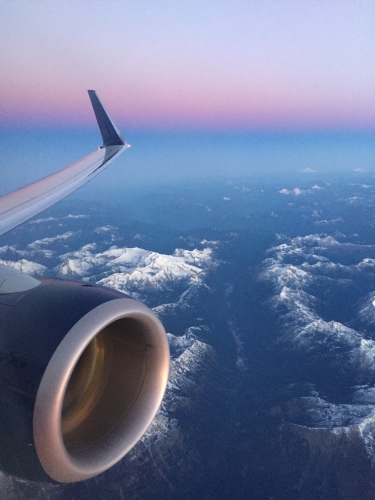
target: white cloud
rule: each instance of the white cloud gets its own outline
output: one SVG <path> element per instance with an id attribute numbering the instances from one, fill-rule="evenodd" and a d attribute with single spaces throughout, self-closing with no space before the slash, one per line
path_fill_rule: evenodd
<path id="1" fill-rule="evenodd" d="M 307 192 L 302 190 L 301 189 L 297 187 L 291 190 L 286 189 L 288 188 L 284 188 L 279 191 L 280 194 L 286 195 L 290 195 L 298 196 L 305 192 Z"/>
<path id="2" fill-rule="evenodd" d="M 318 171 L 308 167 L 305 168 L 299 170 L 300 173 L 315 173 Z"/>
<path id="3" fill-rule="evenodd" d="M 75 235 L 77 233 L 70 231 L 69 231 L 65 233 L 54 237 L 46 238 L 40 240 L 36 240 L 28 245 L 28 247 L 34 249 L 38 249 L 42 246 L 48 245 L 53 242 L 58 241 L 65 240 Z"/>

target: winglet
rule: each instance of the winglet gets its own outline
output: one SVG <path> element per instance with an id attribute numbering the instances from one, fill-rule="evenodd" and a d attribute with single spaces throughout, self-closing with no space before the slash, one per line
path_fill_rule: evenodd
<path id="1" fill-rule="evenodd" d="M 88 90 L 88 92 L 99 127 L 103 140 L 103 147 L 111 146 L 116 145 L 125 145 L 126 143 L 113 121 L 112 121 L 96 93 L 94 90 Z"/>

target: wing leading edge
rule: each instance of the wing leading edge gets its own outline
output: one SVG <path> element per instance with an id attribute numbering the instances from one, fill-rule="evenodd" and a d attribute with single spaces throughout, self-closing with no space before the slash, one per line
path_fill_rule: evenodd
<path id="1" fill-rule="evenodd" d="M 114 160 L 129 147 L 106 111 L 95 91 L 89 90 L 89 95 L 103 140 L 103 146 L 91 154 L 61 170 L 34 183 L 6 195 L 0 197 L 0 236 L 51 206 L 83 185 L 103 170 Z"/>

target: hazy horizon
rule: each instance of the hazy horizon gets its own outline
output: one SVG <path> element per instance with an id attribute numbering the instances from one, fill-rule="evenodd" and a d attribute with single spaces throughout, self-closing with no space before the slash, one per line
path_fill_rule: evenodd
<path id="1" fill-rule="evenodd" d="M 89 188 L 83 187 L 82 192 L 94 190 L 96 186 L 101 189 L 100 198 L 106 198 L 106 190 L 126 187 L 200 179 L 230 178 L 247 176 L 257 178 L 264 176 L 279 178 L 284 176 L 303 175 L 310 178 L 334 174 L 338 175 L 350 172 L 370 175 L 375 173 L 375 144 L 372 134 L 364 133 L 246 133 L 240 134 L 135 132 L 122 131 L 132 147 L 102 174 L 99 180 L 92 180 Z M 99 131 L 53 129 L 0 130 L 3 147 L 2 181 L 0 187 L 0 194 L 4 194 L 52 173 L 79 159 L 94 150 L 102 143 Z"/>

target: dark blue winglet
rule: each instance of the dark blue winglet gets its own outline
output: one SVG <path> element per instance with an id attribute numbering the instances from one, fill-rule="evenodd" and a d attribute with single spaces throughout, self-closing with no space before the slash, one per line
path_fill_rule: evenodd
<path id="1" fill-rule="evenodd" d="M 126 143 L 113 121 L 112 121 L 96 93 L 94 90 L 88 90 L 88 92 L 99 127 L 103 140 L 103 147 L 111 146 L 116 145 L 125 145 Z"/>

